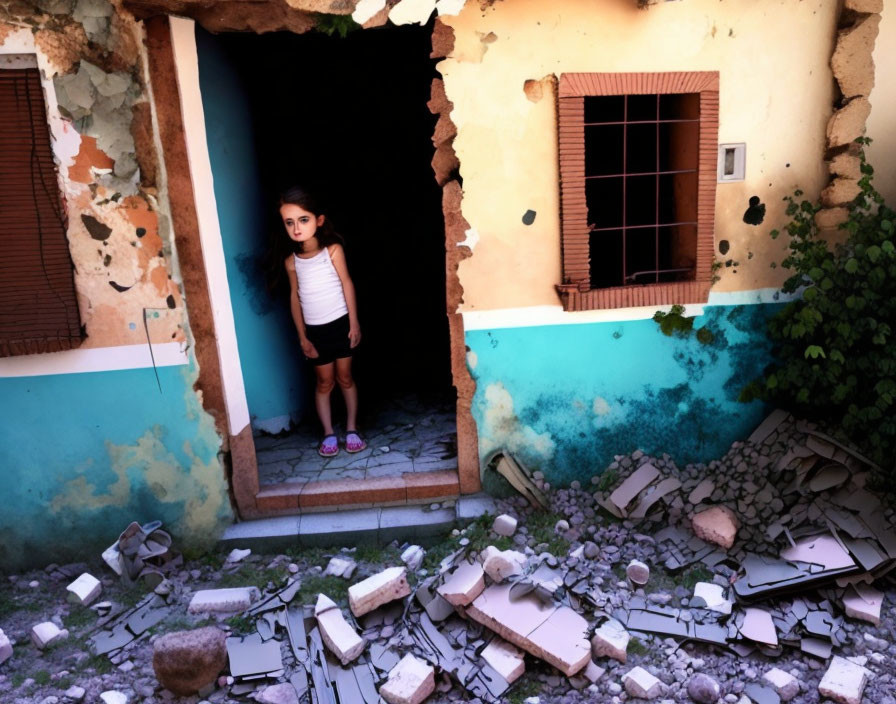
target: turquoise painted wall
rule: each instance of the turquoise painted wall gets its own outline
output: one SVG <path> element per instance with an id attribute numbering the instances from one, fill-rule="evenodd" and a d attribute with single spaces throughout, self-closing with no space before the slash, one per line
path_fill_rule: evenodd
<path id="1" fill-rule="evenodd" d="M 25 567 L 92 559 L 113 542 L 128 523 L 161 519 L 174 537 L 176 547 L 202 549 L 215 541 L 232 516 L 223 469 L 217 455 L 220 442 L 211 417 L 203 410 L 192 387 L 197 375 L 194 366 L 158 368 L 161 393 L 152 369 L 73 374 L 0 379 L 0 466 L 3 472 L 2 505 L 0 516 L 0 571 L 14 571 Z"/>
<path id="2" fill-rule="evenodd" d="M 262 257 L 268 242 L 267 211 L 273 204 L 266 202 L 261 189 L 253 138 L 253 127 L 247 97 L 231 58 L 224 54 L 213 35 L 197 27 L 196 32 L 200 82 L 211 166 L 242 371 L 250 414 L 255 422 L 286 416 L 300 417 L 305 393 L 305 384 L 302 372 L 303 360 L 287 302 L 276 305 L 265 290 Z"/>
<path id="3" fill-rule="evenodd" d="M 767 365 L 771 352 L 765 334 L 767 318 L 781 308 L 779 303 L 758 305 L 706 306 L 703 314 L 694 320 L 694 329 L 705 325 L 715 335 L 712 343 L 703 345 L 692 334 L 688 339 L 664 336 L 654 320 L 467 331 L 468 363 L 477 386 L 472 409 L 478 426 L 481 458 L 504 446 L 522 459 L 533 471 L 539 469 L 555 485 L 586 480 L 602 471 L 616 456 L 639 448 L 650 454 L 669 453 L 678 464 L 709 460 L 722 456 L 733 441 L 745 438 L 761 420 L 765 411 L 761 403 L 743 404 L 736 401 L 741 388 Z"/>

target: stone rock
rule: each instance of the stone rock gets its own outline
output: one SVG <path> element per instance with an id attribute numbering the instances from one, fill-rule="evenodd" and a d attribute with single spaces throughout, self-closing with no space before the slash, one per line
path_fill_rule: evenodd
<path id="1" fill-rule="evenodd" d="M 33 626 L 31 630 L 31 639 L 33 643 L 37 648 L 42 650 L 54 642 L 67 638 L 69 634 L 66 629 L 61 629 L 53 623 L 48 621 Z"/>
<path id="2" fill-rule="evenodd" d="M 517 519 L 506 514 L 502 514 L 495 518 L 492 529 L 496 534 L 507 537 L 512 536 L 517 528 Z"/>
<path id="3" fill-rule="evenodd" d="M 418 704 L 434 692 L 435 686 L 434 667 L 410 654 L 406 654 L 390 672 L 387 681 L 380 687 L 379 694 L 390 704 Z"/>
<path id="4" fill-rule="evenodd" d="M 733 546 L 739 525 L 737 518 L 732 510 L 725 506 L 719 505 L 710 508 L 694 515 L 692 519 L 692 528 L 696 536 L 707 542 L 729 549 Z"/>
<path id="5" fill-rule="evenodd" d="M 871 110 L 870 102 L 864 97 L 853 98 L 844 108 L 834 112 L 828 123 L 826 132 L 828 147 L 831 148 L 850 144 L 864 133 L 866 123 Z"/>
<path id="6" fill-rule="evenodd" d="M 597 657 L 609 657 L 625 664 L 627 657 L 627 649 L 630 638 L 629 634 L 620 622 L 611 618 L 604 622 L 595 632 L 591 642 L 593 655 Z"/>
<path id="7" fill-rule="evenodd" d="M 687 682 L 687 692 L 691 699 L 699 704 L 714 704 L 720 698 L 721 692 L 721 688 L 718 682 L 704 673 L 697 673 Z"/>
<path id="8" fill-rule="evenodd" d="M 844 98 L 852 98 L 858 96 L 868 96 L 873 88 L 875 75 L 872 53 L 882 17 L 878 14 L 871 14 L 857 21 L 851 28 L 840 30 L 837 36 L 836 46 L 832 55 L 830 65 Z"/>
<path id="9" fill-rule="evenodd" d="M 883 10 L 883 0 L 845 0 L 844 9 L 851 10 L 860 13 L 881 13 Z"/>
<path id="10" fill-rule="evenodd" d="M 251 549 L 241 549 L 234 548 L 230 552 L 226 558 L 225 563 L 233 563 L 240 562 L 251 554 Z"/>
<path id="11" fill-rule="evenodd" d="M 123 693 L 116 690 L 109 690 L 102 692 L 99 696 L 100 700 L 105 704 L 127 704 L 129 698 Z"/>
<path id="12" fill-rule="evenodd" d="M 782 701 L 789 701 L 798 695 L 800 690 L 799 682 L 794 676 L 776 667 L 763 674 L 763 679 L 771 685 L 780 697 Z"/>
<path id="13" fill-rule="evenodd" d="M 87 691 L 82 687 L 75 685 L 71 685 L 64 693 L 65 698 L 74 701 L 81 701 L 84 697 Z"/>
<path id="14" fill-rule="evenodd" d="M 702 599 L 705 603 L 707 609 L 725 614 L 730 614 L 732 610 L 732 602 L 727 600 L 724 595 L 724 588 L 716 584 L 705 582 L 696 582 L 694 590 L 694 597 Z"/>
<path id="15" fill-rule="evenodd" d="M 227 613 L 243 611 L 249 607 L 259 594 L 259 590 L 255 587 L 241 587 L 239 588 L 229 588 L 205 590 L 200 590 L 194 594 L 188 607 L 188 613 Z"/>
<path id="16" fill-rule="evenodd" d="M 346 579 L 350 579 L 358 564 L 353 560 L 344 558 L 334 557 L 330 559 L 324 572 L 324 576 L 332 576 L 341 577 Z"/>
<path id="17" fill-rule="evenodd" d="M 9 638 L 4 633 L 2 629 L 0 629 L 0 664 L 1 664 L 10 658 L 14 652 Z"/>
<path id="18" fill-rule="evenodd" d="M 406 576 L 407 572 L 406 567 L 392 567 L 383 571 L 349 587 L 348 594 L 350 608 L 353 614 L 357 617 L 369 612 L 381 605 L 409 595 L 410 591 Z"/>
<path id="19" fill-rule="evenodd" d="M 99 580 L 85 572 L 78 577 L 77 579 L 67 586 L 68 598 L 69 602 L 76 603 L 87 606 L 97 598 L 102 590 L 102 586 Z"/>
<path id="20" fill-rule="evenodd" d="M 830 208 L 847 205 L 853 201 L 861 192 L 861 188 L 856 180 L 843 177 L 838 177 L 833 179 L 829 185 L 822 190 L 821 197 L 821 201 L 823 206 Z"/>
<path id="21" fill-rule="evenodd" d="M 416 572 L 420 567 L 425 556 L 425 551 L 421 546 L 415 545 L 411 545 L 402 552 L 401 559 L 411 572 Z"/>
<path id="22" fill-rule="evenodd" d="M 850 150 L 836 154 L 828 163 L 829 172 L 834 175 L 857 180 L 862 179 L 861 168 L 861 159 L 857 154 Z"/>
<path id="23" fill-rule="evenodd" d="M 488 556 L 483 563 L 483 570 L 493 582 L 499 583 L 511 576 L 522 574 L 526 564 L 526 557 L 522 553 L 512 550 L 506 550 L 504 551 L 496 551 Z"/>
<path id="24" fill-rule="evenodd" d="M 707 478 L 702 480 L 690 493 L 687 500 L 692 504 L 698 504 L 711 496 L 715 488 L 715 484 L 712 479 Z"/>
<path id="25" fill-rule="evenodd" d="M 523 653 L 513 645 L 496 636 L 482 651 L 480 656 L 510 684 L 521 676 L 525 670 Z"/>
<path id="26" fill-rule="evenodd" d="M 317 620 L 322 640 L 327 647 L 340 661 L 343 666 L 357 658 L 364 650 L 366 643 L 345 619 L 337 604 L 324 594 L 319 594 L 315 609 L 315 616 Z"/>
<path id="27" fill-rule="evenodd" d="M 227 655 L 225 643 L 226 633 L 215 627 L 205 627 L 198 629 L 168 633 L 158 638 L 153 644 L 153 652 L 152 665 L 157 679 L 161 685 L 173 693 L 183 696 L 195 694 L 208 685 L 214 683 L 218 675 L 227 666 Z"/>
<path id="28" fill-rule="evenodd" d="M 818 690 L 821 695 L 841 704 L 861 704 L 863 691 L 867 682 L 868 671 L 863 667 L 850 661 L 845 658 L 834 655 L 829 667 L 818 686 Z"/>
<path id="29" fill-rule="evenodd" d="M 483 567 L 477 563 L 463 561 L 437 590 L 440 595 L 454 606 L 465 606 L 471 603 L 485 588 Z"/>
<path id="30" fill-rule="evenodd" d="M 641 667 L 635 667 L 624 675 L 622 679 L 623 685 L 628 694 L 633 697 L 645 699 L 653 699 L 661 695 L 663 690 L 662 682 Z"/>
<path id="31" fill-rule="evenodd" d="M 283 683 L 266 687 L 257 695 L 256 700 L 261 704 L 298 704 L 298 697 L 295 689 L 290 683 Z"/>
<path id="32" fill-rule="evenodd" d="M 649 581 L 650 571 L 648 565 L 638 560 L 632 560 L 626 568 L 626 576 L 635 584 L 641 586 L 645 585 Z"/>

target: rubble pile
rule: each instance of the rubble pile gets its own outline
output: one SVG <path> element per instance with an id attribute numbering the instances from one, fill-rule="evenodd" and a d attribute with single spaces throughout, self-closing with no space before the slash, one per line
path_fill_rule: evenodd
<path id="1" fill-rule="evenodd" d="M 105 556 L 115 571 L 151 591 L 131 606 L 99 601 L 103 583 L 85 572 L 67 587 L 69 607 L 96 614 L 87 648 L 117 666 L 119 680 L 143 653 L 143 674 L 153 674 L 158 686 L 129 689 L 125 701 L 163 702 L 193 693 L 210 702 L 349 704 L 525 701 L 529 703 L 644 700 L 736 704 L 821 701 L 896 704 L 891 660 L 896 656 L 896 620 L 884 606 L 892 601 L 896 543 L 893 513 L 867 487 L 871 463 L 813 427 L 776 411 L 746 440 L 709 465 L 676 466 L 669 457 L 621 456 L 586 489 L 578 482 L 558 491 L 507 455 L 497 465 L 522 496 L 498 502 L 499 516 L 481 518 L 429 552 L 419 545 L 396 545 L 390 562 L 373 565 L 356 560 L 352 548 L 332 554 L 326 568 L 303 569 L 291 563 L 281 579 L 255 586 L 197 589 L 189 585 L 202 571 L 172 571 L 177 559 L 155 524 L 130 526 Z M 33 624 L 37 648 L 65 635 L 60 619 Z M 204 627 L 160 635 L 152 628 L 180 613 Z M 102 687 L 85 688 L 106 701 L 119 701 L 114 676 L 105 675 Z M 0 664 L 24 647 L 0 633 Z M 235 570 L 250 551 L 232 551 L 219 575 Z M 9 688 L 0 669 L 0 699 Z M 282 556 L 269 564 L 287 566 Z"/>

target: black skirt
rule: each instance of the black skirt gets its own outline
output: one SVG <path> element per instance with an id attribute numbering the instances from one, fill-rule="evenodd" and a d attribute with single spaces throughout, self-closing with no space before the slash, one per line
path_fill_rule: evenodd
<path id="1" fill-rule="evenodd" d="M 349 331 L 350 327 L 348 314 L 329 322 L 319 325 L 306 325 L 306 334 L 309 340 L 314 346 L 318 353 L 318 358 L 307 358 L 309 362 L 316 366 L 332 363 L 337 359 L 351 357 L 356 349 L 350 348 Z"/>

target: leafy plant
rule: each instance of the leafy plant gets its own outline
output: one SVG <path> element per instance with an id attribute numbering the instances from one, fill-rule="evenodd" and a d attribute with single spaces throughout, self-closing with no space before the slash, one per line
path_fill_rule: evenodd
<path id="1" fill-rule="evenodd" d="M 849 207 L 848 219 L 839 226 L 846 234 L 845 242 L 832 246 L 820 238 L 814 215 L 821 207 L 803 199 L 800 190 L 787 199 L 786 213 L 793 220 L 784 228 L 790 239 L 789 252 L 780 265 L 794 272 L 782 287 L 786 293 L 802 293 L 769 321 L 769 335 L 775 346 L 775 362 L 741 392 L 741 401 L 760 399 L 778 404 L 798 415 L 823 422 L 833 434 L 855 446 L 884 468 L 887 481 L 892 485 L 896 465 L 896 349 L 892 339 L 896 316 L 896 216 L 872 185 L 873 172 L 860 145 L 861 172 L 860 193 Z M 869 144 L 868 138 L 859 138 L 859 145 Z"/>
<path id="2" fill-rule="evenodd" d="M 330 36 L 338 35 L 341 38 L 346 38 L 348 34 L 362 27 L 352 19 L 351 15 L 322 14 L 317 16 L 315 24 L 315 29 Z"/>
<path id="3" fill-rule="evenodd" d="M 658 311 L 653 315 L 653 320 L 658 323 L 661 332 L 667 336 L 676 336 L 684 338 L 688 338 L 693 331 L 694 316 L 684 316 L 685 307 L 675 303 L 668 312 Z M 696 329 L 696 338 L 702 344 L 709 344 L 715 339 L 712 333 L 706 326 Z"/>

